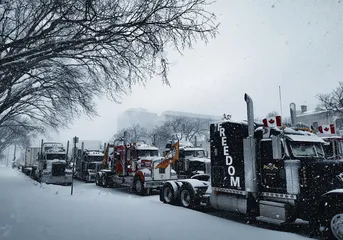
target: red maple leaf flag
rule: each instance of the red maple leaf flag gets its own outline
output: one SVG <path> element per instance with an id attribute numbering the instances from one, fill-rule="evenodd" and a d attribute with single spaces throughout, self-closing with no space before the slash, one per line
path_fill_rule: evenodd
<path id="1" fill-rule="evenodd" d="M 318 131 L 323 134 L 330 135 L 335 134 L 335 128 L 334 124 L 329 124 L 331 125 L 323 125 L 318 127 Z"/>
<path id="2" fill-rule="evenodd" d="M 281 116 L 274 116 L 276 117 L 271 117 L 264 119 L 263 120 L 264 126 L 267 127 L 281 127 L 282 123 L 281 122 Z"/>

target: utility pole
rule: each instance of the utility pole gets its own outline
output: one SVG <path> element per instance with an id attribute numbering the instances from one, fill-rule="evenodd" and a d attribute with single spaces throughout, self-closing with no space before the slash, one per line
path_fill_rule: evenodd
<path id="1" fill-rule="evenodd" d="M 16 146 L 17 146 L 15 143 L 14 148 L 14 155 L 12 163 L 13 162 L 17 161 L 16 160 Z M 13 166 L 13 165 L 12 164 L 12 166 Z"/>
<path id="2" fill-rule="evenodd" d="M 74 147 L 73 161 L 72 172 L 72 178 L 71 191 L 71 195 L 73 195 L 73 188 L 74 172 L 76 160 L 76 144 L 78 143 L 79 139 L 79 138 L 75 136 L 73 139 Z"/>
<path id="3" fill-rule="evenodd" d="M 6 161 L 6 167 L 8 167 L 9 157 L 10 151 L 10 147 L 8 147 L 8 149 Z"/>
<path id="4" fill-rule="evenodd" d="M 129 135 L 127 131 L 125 131 L 124 134 L 124 140 L 123 138 L 124 146 L 125 146 L 124 149 L 125 149 L 124 154 L 124 160 L 123 167 L 124 165 L 123 170 L 123 175 L 126 176 L 127 170 L 127 162 L 128 150 L 127 145 L 128 143 L 129 145 L 128 140 Z"/>

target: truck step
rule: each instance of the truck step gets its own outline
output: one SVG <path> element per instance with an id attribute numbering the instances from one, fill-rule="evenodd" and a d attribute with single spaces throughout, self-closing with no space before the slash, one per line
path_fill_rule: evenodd
<path id="1" fill-rule="evenodd" d="M 279 225 L 283 225 L 286 223 L 282 220 L 276 219 L 274 219 L 262 216 L 258 216 L 257 218 L 256 216 L 256 220 L 264 222 L 273 224 L 277 225 L 281 226 Z"/>

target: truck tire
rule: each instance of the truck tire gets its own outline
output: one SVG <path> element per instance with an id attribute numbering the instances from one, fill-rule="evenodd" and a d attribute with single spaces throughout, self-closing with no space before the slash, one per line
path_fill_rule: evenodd
<path id="1" fill-rule="evenodd" d="M 107 187 L 108 183 L 107 184 L 107 179 L 106 174 L 102 174 L 101 177 L 101 186 L 105 188 Z"/>
<path id="2" fill-rule="evenodd" d="M 96 174 L 95 182 L 97 186 L 101 186 L 101 182 L 100 175 L 98 174 Z"/>
<path id="3" fill-rule="evenodd" d="M 325 228 L 323 232 L 325 240 L 326 239 L 332 239 L 343 240 L 343 232 L 340 228 L 341 225 L 342 227 L 343 221 L 343 207 L 332 207 L 331 210 L 326 216 L 325 222 L 326 224 Z"/>
<path id="4" fill-rule="evenodd" d="M 163 203 L 170 204 L 174 205 L 176 202 L 176 195 L 174 189 L 170 183 L 165 183 L 167 184 L 164 184 L 161 190 L 160 195 L 160 199 Z"/>
<path id="5" fill-rule="evenodd" d="M 195 206 L 195 194 L 192 186 L 188 184 L 184 183 L 181 187 L 179 193 L 180 191 L 180 202 L 183 207 L 188 208 L 194 208 Z"/>
<path id="6" fill-rule="evenodd" d="M 144 196 L 146 194 L 146 190 L 142 181 L 141 179 L 142 178 L 136 177 L 134 181 L 134 188 L 137 195 Z"/>

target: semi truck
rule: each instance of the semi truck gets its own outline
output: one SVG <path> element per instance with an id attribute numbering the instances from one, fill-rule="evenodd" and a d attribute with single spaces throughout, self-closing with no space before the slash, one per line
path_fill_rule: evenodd
<path id="1" fill-rule="evenodd" d="M 24 149 L 20 156 L 20 163 L 22 172 L 30 176 L 33 176 L 37 167 L 37 163 L 38 155 L 40 151 L 40 147 L 28 147 Z"/>
<path id="2" fill-rule="evenodd" d="M 76 162 L 76 178 L 80 179 L 87 182 L 95 182 L 96 172 L 100 171 L 102 162 L 104 158 L 104 153 L 101 149 L 101 142 L 97 141 L 97 144 L 87 145 L 83 142 L 81 147 L 80 156 L 77 157 Z"/>
<path id="3" fill-rule="evenodd" d="M 178 160 L 172 164 L 172 169 L 176 171 L 178 179 L 185 179 L 190 178 L 194 175 L 200 174 L 204 174 L 206 171 L 206 166 L 210 161 L 206 152 L 203 148 L 194 146 L 193 144 L 187 141 L 183 141 L 177 140 L 179 143 Z M 166 149 L 164 152 L 165 155 L 168 150 L 169 151 L 172 145 L 172 139 L 166 145 Z"/>
<path id="4" fill-rule="evenodd" d="M 67 153 L 62 143 L 54 142 L 45 142 L 44 143 L 42 139 L 41 149 L 38 160 L 38 165 L 36 173 L 36 177 L 39 182 L 44 182 L 49 184 L 53 184 L 70 185 L 72 182 L 72 170 L 67 168 L 68 165 L 67 160 Z"/>
<path id="5" fill-rule="evenodd" d="M 232 121 L 224 121 L 210 124 L 211 166 L 210 175 L 195 176 L 191 179 L 185 179 L 165 182 L 160 192 L 160 200 L 165 203 L 176 204 L 189 208 L 205 206 L 220 210 L 239 213 L 250 219 L 278 225 L 282 225 L 294 222 L 298 218 L 309 222 L 312 235 L 322 235 L 330 239 L 343 239 L 342 225 L 343 221 L 343 160 L 327 160 L 324 155 L 323 144 L 324 140 L 312 133 L 289 127 L 281 127 L 276 118 L 265 119 L 267 126 L 254 123 L 254 112 L 252 99 L 246 93 L 244 97 L 247 105 L 247 121 L 238 122 Z"/>
<path id="6" fill-rule="evenodd" d="M 308 127 L 309 130 L 315 133 L 325 141 L 324 145 L 323 146 L 326 158 L 329 159 L 336 160 L 343 159 L 343 138 L 340 130 L 336 131 L 336 128 L 334 123 L 330 123 L 329 121 L 324 121 L 329 124 L 322 125 L 318 125 L 318 122 L 324 122 L 318 119 L 318 121 L 314 122 L 313 122 L 311 127 Z M 290 106 L 290 112 L 292 125 L 295 125 L 297 120 L 296 107 L 295 103 L 291 103 Z"/>
<path id="7" fill-rule="evenodd" d="M 150 194 L 154 190 L 158 190 L 165 180 L 177 179 L 176 172 L 169 166 L 165 168 L 160 168 L 156 169 L 155 167 L 166 159 L 162 157 L 159 157 L 158 148 L 145 143 L 144 141 L 131 142 L 127 141 L 125 136 L 124 138 L 117 140 L 112 144 L 107 144 L 104 156 L 103 165 L 103 169 L 96 174 L 96 185 L 104 187 L 126 187 L 137 194 L 142 195 Z"/>

